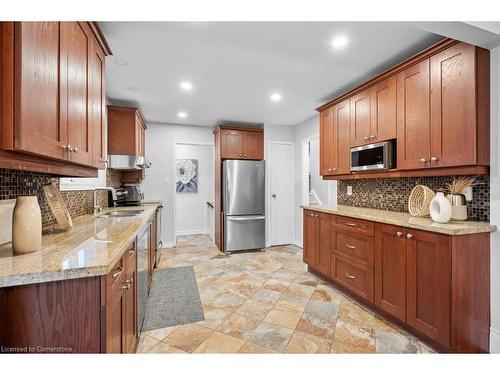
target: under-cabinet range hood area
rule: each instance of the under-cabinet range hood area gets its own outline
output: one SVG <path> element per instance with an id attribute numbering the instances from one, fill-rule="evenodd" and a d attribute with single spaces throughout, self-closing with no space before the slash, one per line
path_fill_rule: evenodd
<path id="1" fill-rule="evenodd" d="M 108 155 L 108 166 L 110 169 L 121 170 L 139 170 L 143 169 L 150 168 L 151 164 L 146 158 L 140 155 Z"/>

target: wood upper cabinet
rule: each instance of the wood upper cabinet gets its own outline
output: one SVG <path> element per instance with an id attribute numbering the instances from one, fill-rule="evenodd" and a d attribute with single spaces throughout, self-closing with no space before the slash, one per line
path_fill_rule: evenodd
<path id="1" fill-rule="evenodd" d="M 407 324 L 446 347 L 450 347 L 450 322 L 451 284 L 451 250 L 450 237 L 445 235 L 417 230 L 408 230 L 407 251 Z"/>
<path id="2" fill-rule="evenodd" d="M 387 79 L 374 85 L 371 89 L 371 125 L 370 142 L 379 142 L 396 138 L 396 76 L 392 76 Z"/>
<path id="3" fill-rule="evenodd" d="M 318 237 L 319 229 L 317 223 L 317 218 L 319 215 L 315 212 L 304 210 L 303 219 L 303 261 L 309 266 L 315 268 L 316 266 L 316 256 L 319 246 L 318 241 Z"/>
<path id="4" fill-rule="evenodd" d="M 406 229 L 404 228 L 382 224 L 376 224 L 375 229 L 375 296 L 374 300 L 376 305 L 386 312 L 402 321 L 406 320 Z"/>
<path id="5" fill-rule="evenodd" d="M 350 127 L 351 147 L 359 146 L 365 144 L 370 143 L 372 114 L 371 111 L 371 98 L 372 94 L 370 89 L 366 89 L 350 98 L 350 109 L 351 113 L 350 118 Z"/>
<path id="6" fill-rule="evenodd" d="M 320 117 L 320 172 L 323 176 L 328 175 L 345 174 L 350 172 L 350 102 L 347 100 L 336 105 L 321 112 Z"/>
<path id="7" fill-rule="evenodd" d="M 221 128 L 217 131 L 221 131 L 220 142 L 220 151 L 222 159 L 235 159 L 262 160 L 264 157 L 264 146 L 263 131 L 260 129 L 248 129 L 226 128 Z"/>
<path id="8" fill-rule="evenodd" d="M 429 60 L 427 59 L 397 74 L 397 165 L 398 169 L 415 169 L 424 168 L 429 166 L 431 133 L 430 114 L 429 68 Z"/>
<path id="9" fill-rule="evenodd" d="M 87 22 L 60 22 L 60 29 L 60 120 L 61 126 L 67 129 L 68 158 L 72 161 L 87 165 L 93 165 L 92 147 L 93 139 L 92 106 L 92 61 L 93 37 Z"/>
<path id="10" fill-rule="evenodd" d="M 102 35 L 96 36 L 96 26 L 88 22 L 1 22 L 0 29 L 2 42 L 1 59 L 2 80 L 1 93 L 2 98 L 1 149 L 15 152 L 10 155 L 9 159 L 20 159 L 16 168 L 62 174 L 62 170 L 74 168 L 76 177 L 80 171 L 85 176 L 97 167 L 103 167 L 102 159 L 106 141 L 102 136 L 103 129 L 102 108 L 104 101 L 104 53 L 101 47 Z M 28 162 L 17 152 L 32 154 Z"/>
<path id="11" fill-rule="evenodd" d="M 473 165 L 477 163 L 477 113 L 476 109 L 477 97 L 475 73 L 476 69 L 475 46 L 463 43 L 459 43 L 430 58 L 431 117 L 431 151 L 430 166 L 435 167 L 444 167 L 462 165 Z"/>

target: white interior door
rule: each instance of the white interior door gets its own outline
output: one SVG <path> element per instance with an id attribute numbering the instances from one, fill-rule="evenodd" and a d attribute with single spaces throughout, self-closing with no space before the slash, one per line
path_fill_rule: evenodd
<path id="1" fill-rule="evenodd" d="M 283 143 L 276 143 L 270 142 L 270 163 L 269 167 L 270 193 L 270 231 L 269 238 L 271 246 L 276 245 L 289 244 L 293 243 L 294 211 L 294 182 L 293 173 L 294 169 L 293 154 L 293 144 Z"/>

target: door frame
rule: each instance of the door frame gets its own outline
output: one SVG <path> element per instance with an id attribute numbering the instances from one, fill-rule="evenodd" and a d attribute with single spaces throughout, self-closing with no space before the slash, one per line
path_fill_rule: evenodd
<path id="1" fill-rule="evenodd" d="M 177 154 L 177 145 L 203 146 L 209 146 L 212 151 L 212 164 L 214 167 L 214 172 L 215 172 L 215 144 L 212 142 L 184 142 L 180 141 L 178 142 L 174 142 L 173 149 L 173 175 L 172 182 L 173 200 L 172 204 L 173 210 L 173 221 L 172 225 L 173 231 L 173 247 L 177 246 L 176 215 L 176 202 L 177 198 L 176 194 L 175 173 Z M 215 198 L 215 173 L 214 173 L 213 188 L 213 201 Z M 205 214 L 205 219 L 204 228 L 207 228 L 207 219 Z"/>
<path id="2" fill-rule="evenodd" d="M 272 206 L 269 196 L 271 194 L 272 178 L 270 171 L 271 171 L 272 155 L 272 144 L 280 145 L 284 145 L 291 146 L 292 158 L 292 165 L 293 165 L 291 173 L 292 189 L 292 196 L 295 201 L 295 157 L 294 142 L 282 141 L 269 141 L 268 144 L 269 151 L 266 166 L 267 176 L 268 174 L 269 178 L 267 178 L 266 187 L 267 192 L 266 195 L 266 202 L 268 202 L 268 215 L 269 217 L 266 224 L 266 229 L 267 233 L 266 238 L 266 247 L 272 246 L 271 235 Z M 295 204 L 296 203 L 292 202 L 292 233 L 291 244 L 293 244 L 295 240 Z"/>

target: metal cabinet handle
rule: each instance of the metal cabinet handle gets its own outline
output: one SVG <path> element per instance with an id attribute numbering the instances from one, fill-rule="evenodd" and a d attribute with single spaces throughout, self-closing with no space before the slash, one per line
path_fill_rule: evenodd
<path id="1" fill-rule="evenodd" d="M 438 158 L 433 156 L 433 158 L 432 156 L 430 160 L 436 162 L 434 161 L 438 161 Z"/>
<path id="2" fill-rule="evenodd" d="M 113 278 L 117 278 L 123 271 L 124 269 L 125 268 L 121 267 L 117 270 L 119 271 L 114 272 L 112 275 Z"/>
<path id="3" fill-rule="evenodd" d="M 71 151 L 72 151 L 76 153 L 78 152 L 78 147 L 74 147 Z"/>
<path id="4" fill-rule="evenodd" d="M 368 141 L 369 139 L 368 135 L 367 137 L 366 135 L 364 138 L 365 141 Z"/>
<path id="5" fill-rule="evenodd" d="M 355 249 L 357 248 L 353 245 L 347 244 L 345 244 L 346 247 L 350 249 Z"/>
<path id="6" fill-rule="evenodd" d="M 422 158 L 419 160 L 423 163 L 426 163 L 427 161 L 427 159 L 423 158 Z"/>
<path id="7" fill-rule="evenodd" d="M 331 171 L 334 169 L 330 168 L 327 170 Z"/>
<path id="8" fill-rule="evenodd" d="M 371 140 L 377 138 L 372 134 L 371 133 L 370 138 Z"/>
<path id="9" fill-rule="evenodd" d="M 248 156 L 246 155 L 248 154 L 244 154 L 244 157 Z"/>
<path id="10" fill-rule="evenodd" d="M 398 237 L 400 237 L 404 234 L 403 233 L 399 231 L 396 233 Z"/>
<path id="11" fill-rule="evenodd" d="M 355 276 L 353 275 L 351 275 L 346 272 L 345 275 L 347 277 L 351 279 L 355 279 Z"/>
<path id="12" fill-rule="evenodd" d="M 131 249 L 133 250 L 129 250 L 128 253 L 131 254 L 135 253 L 135 249 Z"/>
<path id="13" fill-rule="evenodd" d="M 121 287 L 123 289 L 128 289 L 126 290 L 130 289 L 131 284 L 129 283 L 124 282 Z"/>
<path id="14" fill-rule="evenodd" d="M 347 222 L 347 223 L 344 224 L 348 226 L 354 227 L 357 225 L 354 223 Z"/>
<path id="15" fill-rule="evenodd" d="M 241 157 L 244 155 L 241 153 L 238 155 Z"/>
<path id="16" fill-rule="evenodd" d="M 407 235 L 408 240 L 409 239 L 413 238 L 413 235 L 409 233 Z"/>

